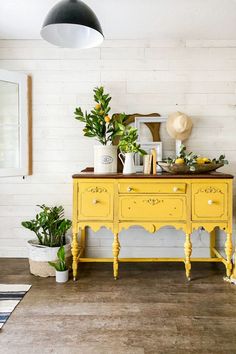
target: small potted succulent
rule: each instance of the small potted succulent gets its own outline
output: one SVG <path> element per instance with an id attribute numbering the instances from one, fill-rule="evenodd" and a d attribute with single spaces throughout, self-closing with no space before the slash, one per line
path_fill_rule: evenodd
<path id="1" fill-rule="evenodd" d="M 55 272 L 48 263 L 50 261 L 55 261 L 57 258 L 57 252 L 61 246 L 65 246 L 66 259 L 68 263 L 71 257 L 71 249 L 70 240 L 66 238 L 66 233 L 70 228 L 72 224 L 70 220 L 64 218 L 64 208 L 60 206 L 49 207 L 43 204 L 44 205 L 39 205 L 40 211 L 33 220 L 25 221 L 21 222 L 22 226 L 34 232 L 37 238 L 33 240 L 28 241 L 30 271 L 31 273 L 42 277 L 55 276 Z"/>
<path id="2" fill-rule="evenodd" d="M 65 250 L 64 246 L 61 246 L 58 251 L 57 254 L 58 260 L 55 262 L 48 262 L 50 266 L 51 266 L 55 269 L 56 273 L 56 282 L 60 283 L 64 283 L 68 281 L 69 275 L 69 271 L 66 263 Z"/>
<path id="3" fill-rule="evenodd" d="M 110 173 L 117 172 L 117 146 L 112 145 L 115 138 L 120 132 L 119 123 L 123 123 L 126 118 L 126 114 L 121 114 L 118 120 L 113 117 L 109 115 L 111 109 L 110 105 L 111 97 L 108 93 L 105 93 L 103 87 L 98 87 L 93 90 L 94 92 L 94 97 L 95 105 L 89 114 L 86 110 L 84 113 L 80 107 L 76 108 L 74 113 L 76 119 L 86 124 L 83 130 L 84 136 L 94 138 L 101 144 L 94 146 L 94 173 Z"/>
<path id="4" fill-rule="evenodd" d="M 145 156 L 146 152 L 145 151 L 141 149 L 140 144 L 137 143 L 138 135 L 137 129 L 131 126 L 127 126 L 120 124 L 119 123 L 119 127 L 121 131 L 120 136 L 120 138 L 118 146 L 121 152 L 120 151 L 119 157 L 123 165 L 123 174 L 130 174 L 135 173 L 134 156 L 135 152 Z"/>

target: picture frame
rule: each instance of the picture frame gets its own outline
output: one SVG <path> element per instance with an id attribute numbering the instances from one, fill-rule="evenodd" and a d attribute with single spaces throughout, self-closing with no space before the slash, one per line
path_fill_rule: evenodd
<path id="1" fill-rule="evenodd" d="M 151 154 L 151 150 L 154 149 L 156 149 L 157 159 L 156 161 L 162 161 L 162 142 L 147 142 L 142 144 L 141 145 L 141 149 L 145 150 L 148 154 Z M 142 172 L 143 168 L 143 157 L 139 154 L 135 154 L 135 161 L 136 171 L 138 172 Z"/>
<path id="2" fill-rule="evenodd" d="M 157 152 L 157 161 L 162 161 L 163 157 L 163 142 L 161 141 L 160 134 L 160 129 L 161 123 L 166 123 L 166 122 L 168 118 L 167 116 L 153 115 L 148 117 L 146 116 L 142 116 L 138 115 L 140 116 L 135 116 L 134 123 L 135 123 L 135 127 L 138 131 L 139 139 L 138 143 L 140 144 L 142 149 L 148 152 L 152 150 L 151 149 L 155 148 Z M 141 133 L 142 129 L 141 129 L 143 124 L 152 126 L 152 124 L 154 124 L 159 128 L 156 135 L 159 139 L 158 141 L 153 140 L 152 142 L 151 140 L 147 138 L 143 138 Z M 135 159 L 136 170 L 137 172 L 141 172 L 143 168 L 142 158 L 143 157 L 138 154 L 136 154 Z M 180 140 L 176 140 L 173 153 L 178 154 L 180 150 L 180 147 L 182 143 Z M 152 136 L 153 138 L 153 133 Z"/>
<path id="3" fill-rule="evenodd" d="M 141 126 L 142 124 L 149 125 L 154 123 L 157 124 L 159 123 L 159 128 L 161 123 L 165 123 L 167 120 L 167 116 L 158 116 L 159 115 L 150 117 L 142 116 L 136 116 L 135 119 L 135 127 L 138 131 L 139 135 L 139 138 L 141 135 Z M 158 140 L 154 139 L 155 142 L 160 141 L 160 135 L 158 131 L 158 135 L 157 135 L 159 138 Z M 139 139 L 140 142 L 142 142 L 142 138 Z"/>

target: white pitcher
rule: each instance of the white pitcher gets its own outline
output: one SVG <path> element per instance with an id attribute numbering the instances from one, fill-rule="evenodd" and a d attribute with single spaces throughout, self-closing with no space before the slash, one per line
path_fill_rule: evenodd
<path id="1" fill-rule="evenodd" d="M 130 152 L 132 153 L 119 153 L 119 155 L 118 155 L 123 165 L 123 174 L 132 174 L 136 172 L 135 168 L 134 159 L 134 153 Z"/>

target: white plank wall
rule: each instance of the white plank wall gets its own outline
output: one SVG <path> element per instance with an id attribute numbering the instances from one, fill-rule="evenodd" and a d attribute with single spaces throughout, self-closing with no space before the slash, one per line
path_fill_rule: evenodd
<path id="1" fill-rule="evenodd" d="M 194 121 L 194 128 L 191 138 L 186 143 L 189 148 L 210 157 L 225 153 L 230 163 L 223 171 L 235 174 L 236 166 L 236 41 L 226 40 L 151 41 L 127 40 L 107 40 L 102 47 L 88 50 L 72 50 L 55 48 L 39 40 L 0 40 L 0 68 L 23 72 L 33 76 L 33 162 L 34 174 L 24 180 L 20 178 L 0 178 L 0 257 L 27 257 L 26 241 L 34 235 L 21 227 L 20 222 L 32 218 L 37 210 L 36 204 L 44 203 L 50 205 L 61 204 L 65 207 L 66 217 L 71 217 L 72 203 L 72 190 L 71 175 L 92 164 L 93 158 L 93 141 L 83 137 L 82 125 L 73 118 L 74 107 L 80 105 L 88 110 L 93 103 L 92 88 L 102 84 L 113 95 L 112 112 L 141 113 L 158 112 L 165 115 L 173 111 L 180 110 L 192 116 Z M 121 233 L 122 256 L 182 256 L 184 238 L 182 233 L 168 229 L 152 235 L 139 228 Z M 96 234 L 90 232 L 87 244 L 87 254 L 91 256 L 111 256 L 112 235 L 104 229 Z M 209 238 L 207 233 L 197 233 L 193 236 L 194 256 L 209 256 Z M 222 233 L 218 239 L 221 247 L 225 241 Z"/>

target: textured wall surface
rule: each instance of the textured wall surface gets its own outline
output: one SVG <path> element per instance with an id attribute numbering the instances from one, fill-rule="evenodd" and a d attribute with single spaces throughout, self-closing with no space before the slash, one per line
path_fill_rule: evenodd
<path id="1" fill-rule="evenodd" d="M 33 80 L 33 175 L 23 180 L 19 178 L 0 178 L 0 257 L 23 257 L 27 255 L 26 241 L 34 235 L 20 227 L 20 221 L 32 218 L 37 210 L 36 204 L 61 204 L 65 206 L 66 216 L 71 217 L 72 201 L 72 190 L 71 175 L 87 166 L 91 166 L 93 162 L 93 141 L 83 137 L 81 124 L 73 119 L 74 107 L 80 105 L 88 110 L 93 103 L 91 90 L 96 86 L 102 84 L 113 95 L 112 112 L 141 113 L 158 112 L 165 115 L 178 109 L 193 117 L 194 127 L 191 138 L 185 144 L 196 152 L 212 157 L 224 152 L 231 164 L 222 170 L 235 174 L 236 168 L 236 41 L 197 40 L 179 41 L 126 41 L 120 40 L 106 41 L 102 47 L 83 51 L 54 48 L 39 40 L 24 40 L 11 41 L 1 40 L 0 45 L 0 68 L 23 72 L 31 75 Z M 122 256 L 169 256 L 182 255 L 184 238 L 182 232 L 168 229 L 151 235 L 140 228 L 121 233 Z M 94 256 L 111 255 L 112 235 L 104 229 L 96 234 L 90 233 L 87 244 L 87 254 Z M 198 232 L 193 236 L 194 255 L 208 255 L 209 238 L 207 234 Z M 219 238 L 221 246 L 224 241 L 223 233 Z"/>

